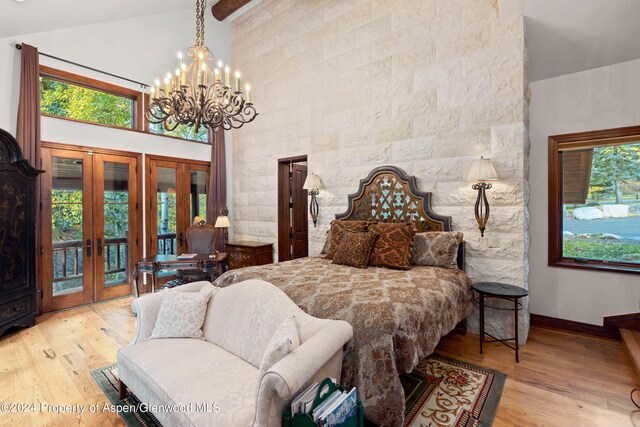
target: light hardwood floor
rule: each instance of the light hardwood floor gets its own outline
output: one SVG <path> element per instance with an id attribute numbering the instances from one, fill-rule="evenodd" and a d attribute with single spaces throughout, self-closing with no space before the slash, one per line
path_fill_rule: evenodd
<path id="1" fill-rule="evenodd" d="M 443 355 L 505 372 L 508 376 L 494 426 L 627 426 L 640 425 L 640 411 L 636 412 L 628 396 L 631 389 L 639 383 L 622 347 L 618 342 L 546 329 L 532 328 L 526 346 L 521 349 L 521 363 L 514 364 L 513 351 L 499 344 L 488 344 L 484 355 L 478 354 L 477 335 L 452 335 L 443 339 L 436 351 Z M 136 320 L 130 316 L 130 297 L 42 316 L 35 327 L 19 331 L 0 338 L 0 402 L 58 404 L 62 405 L 106 403 L 106 399 L 88 372 L 116 361 L 116 350 L 127 343 L 134 332 Z M 53 426 L 83 425 L 92 426 L 124 425 L 118 416 L 110 413 L 71 413 L 58 414 L 52 413 L 19 414 L 0 413 L 0 426 L 42 425 Z"/>

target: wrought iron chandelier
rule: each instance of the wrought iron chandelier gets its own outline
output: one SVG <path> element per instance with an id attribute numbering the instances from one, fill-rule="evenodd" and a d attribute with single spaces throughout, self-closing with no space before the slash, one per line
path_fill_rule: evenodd
<path id="1" fill-rule="evenodd" d="M 230 67 L 219 61 L 214 67 L 214 55 L 204 44 L 204 14 L 207 0 L 196 0 L 196 44 L 186 51 L 191 58 L 191 64 L 187 65 L 183 60 L 183 54 L 178 52 L 178 67 L 174 73 L 166 73 L 163 88 L 160 79 L 156 79 L 155 86 L 151 88 L 151 101 L 146 110 L 146 117 L 150 123 L 163 125 L 167 131 L 172 131 L 179 125 L 185 125 L 194 128 L 196 133 L 202 125 L 216 132 L 221 127 L 226 130 L 237 128 L 254 120 L 258 114 L 251 100 L 249 83 L 245 85 L 246 95 L 241 90 L 241 76 L 239 71 L 235 72 L 233 89 L 231 85 Z"/>

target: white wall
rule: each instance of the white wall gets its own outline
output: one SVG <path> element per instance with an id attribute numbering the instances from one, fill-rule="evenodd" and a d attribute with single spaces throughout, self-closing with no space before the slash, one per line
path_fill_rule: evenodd
<path id="1" fill-rule="evenodd" d="M 601 325 L 603 317 L 640 311 L 640 276 L 605 272 L 585 271 L 547 266 L 548 256 L 548 181 L 547 177 L 548 153 L 548 136 L 552 135 L 629 126 L 640 124 L 640 59 L 610 66 L 531 83 L 530 126 L 531 151 L 530 156 L 530 230 L 531 236 L 530 259 L 530 312 L 538 314 L 587 323 Z"/>
<path id="2" fill-rule="evenodd" d="M 20 52 L 14 47 L 16 43 L 24 42 L 37 47 L 42 52 L 138 81 L 152 84 L 155 79 L 175 67 L 176 55 L 178 51 L 186 52 L 186 48 L 195 44 L 195 10 L 185 10 L 175 12 L 72 28 L 0 39 L 0 91 L 3 95 L 0 105 L 0 127 L 15 135 L 19 94 Z M 141 133 L 121 130 L 51 118 L 42 117 L 42 140 L 70 144 L 104 148 L 209 161 L 211 147 L 208 145 Z M 231 45 L 231 28 L 228 22 L 218 22 L 208 15 L 206 21 L 206 44 L 217 57 L 229 62 Z M 138 85 L 41 56 L 41 64 L 137 90 L 142 89 Z M 227 151 L 231 152 L 231 133 L 227 133 Z M 228 175 L 232 174 L 232 165 L 228 161 Z M 232 188 L 229 182 L 228 191 L 230 201 Z"/>

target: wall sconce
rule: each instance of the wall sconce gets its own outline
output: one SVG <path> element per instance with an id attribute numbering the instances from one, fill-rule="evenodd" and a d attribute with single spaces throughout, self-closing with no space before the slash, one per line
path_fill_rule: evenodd
<path id="1" fill-rule="evenodd" d="M 475 205 L 475 217 L 481 233 L 481 237 L 484 237 L 484 233 L 489 216 L 490 210 L 489 204 L 486 195 L 486 190 L 491 189 L 493 184 L 484 181 L 496 180 L 498 179 L 496 171 L 490 159 L 482 157 L 478 160 L 476 160 L 472 163 L 467 176 L 467 181 L 478 181 L 471 187 L 479 192 Z"/>
<path id="2" fill-rule="evenodd" d="M 315 228 L 317 223 L 319 211 L 319 206 L 317 200 L 317 196 L 322 186 L 319 176 L 313 173 L 309 173 L 303 185 L 303 189 L 308 190 L 308 192 L 311 197 L 310 208 L 310 212 L 314 226 Z"/>
<path id="3" fill-rule="evenodd" d="M 228 243 L 228 229 L 230 226 L 230 222 L 228 216 L 229 212 L 226 208 L 221 211 L 221 215 L 217 217 L 214 227 L 216 228 L 220 228 L 224 229 L 224 243 Z"/>

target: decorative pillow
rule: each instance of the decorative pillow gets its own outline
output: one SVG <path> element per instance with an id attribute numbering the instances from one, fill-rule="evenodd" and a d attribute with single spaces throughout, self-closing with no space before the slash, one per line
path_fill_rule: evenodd
<path id="1" fill-rule="evenodd" d="M 164 338 L 193 338 L 202 339 L 203 335 L 202 329 L 209 300 L 216 288 L 210 285 L 206 285 L 197 292 L 182 292 L 176 289 L 168 289 L 164 293 L 155 326 L 151 334 L 150 339 Z"/>
<path id="2" fill-rule="evenodd" d="M 325 255 L 328 251 L 330 245 L 331 239 L 331 229 L 327 230 L 326 235 L 325 241 L 322 249 L 320 253 L 321 255 Z"/>
<path id="3" fill-rule="evenodd" d="M 335 220 L 331 222 L 330 237 L 330 244 L 326 254 L 325 258 L 329 259 L 333 259 L 345 231 L 363 232 L 367 230 L 368 221 L 343 221 Z"/>
<path id="4" fill-rule="evenodd" d="M 269 369 L 284 357 L 299 346 L 300 342 L 298 333 L 294 318 L 293 317 L 284 320 L 272 336 L 265 349 L 260 365 L 258 377 L 258 382 L 256 390 L 256 397 L 258 396 L 262 379 Z"/>
<path id="5" fill-rule="evenodd" d="M 373 232 L 358 232 L 346 231 L 341 240 L 333 259 L 332 263 L 360 268 L 366 268 L 367 266 L 373 245 L 378 235 Z"/>
<path id="6" fill-rule="evenodd" d="M 369 265 L 373 266 L 407 270 L 411 268 L 411 263 L 410 265 L 413 244 L 415 236 L 416 230 L 415 224 L 411 222 L 403 223 L 390 223 L 379 222 L 369 225 L 368 231 L 377 233 L 379 236 L 374 245 L 369 260 Z"/>
<path id="7" fill-rule="evenodd" d="M 458 245 L 463 241 L 463 233 L 459 232 L 424 232 L 416 234 L 416 238 L 411 263 L 415 265 L 430 266 L 436 266 L 450 268 L 457 268 Z"/>

